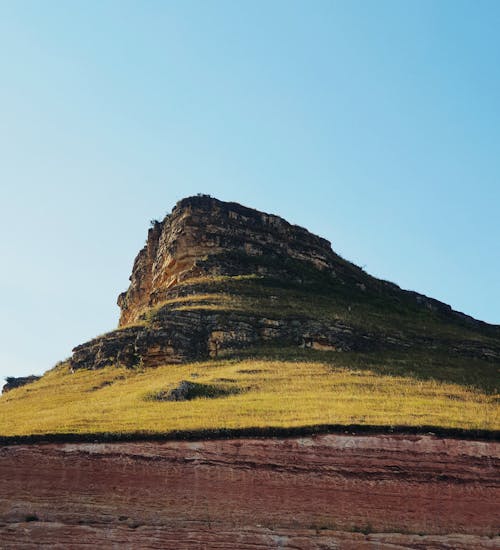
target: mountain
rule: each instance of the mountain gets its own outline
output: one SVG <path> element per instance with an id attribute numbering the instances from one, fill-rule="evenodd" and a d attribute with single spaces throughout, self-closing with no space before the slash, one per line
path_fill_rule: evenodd
<path id="1" fill-rule="evenodd" d="M 164 220 L 152 222 L 145 245 L 134 262 L 129 288 L 117 298 L 122 312 L 117 329 L 76 347 L 68 360 L 59 363 L 40 378 L 8 379 L 7 391 L 0 399 L 0 539 L 4 548 L 73 548 L 100 547 L 152 548 L 325 549 L 499 549 L 497 511 L 500 494 L 499 401 L 500 329 L 453 310 L 446 304 L 373 277 L 333 252 L 329 242 L 275 216 L 201 195 L 181 200 Z"/>
<path id="2" fill-rule="evenodd" d="M 76 347 L 71 357 L 55 366 L 40 378 L 11 379 L 0 401 L 0 436 L 12 437 L 40 435 L 131 437 L 141 433 L 163 437 L 175 433 L 218 433 L 224 431 L 330 430 L 340 426 L 426 431 L 475 430 L 490 432 L 498 429 L 498 369 L 500 362 L 500 327 L 478 321 L 438 301 L 375 278 L 334 252 L 329 242 L 276 216 L 204 195 L 182 199 L 162 221 L 152 221 L 145 245 L 135 259 L 128 289 L 117 297 L 121 312 L 118 328 Z"/>
<path id="3" fill-rule="evenodd" d="M 333 252 L 329 242 L 276 216 L 202 195 L 181 200 L 163 221 L 153 221 L 144 247 L 135 259 L 128 290 L 118 297 L 121 314 L 118 329 L 75 348 L 71 363 L 72 369 L 87 368 L 93 369 L 120 364 L 128 368 L 139 365 L 148 367 L 218 356 L 227 352 L 265 344 L 337 351 L 371 351 L 389 349 L 411 350 L 431 347 L 461 356 L 500 360 L 500 329 L 453 310 L 447 305 L 417 293 L 402 290 L 394 284 L 374 278 Z"/>

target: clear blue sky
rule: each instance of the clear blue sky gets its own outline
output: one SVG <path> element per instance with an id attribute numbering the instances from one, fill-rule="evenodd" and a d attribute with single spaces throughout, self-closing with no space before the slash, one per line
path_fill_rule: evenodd
<path id="1" fill-rule="evenodd" d="M 376 275 L 450 303 L 455 308 L 494 323 L 500 323 L 500 3 L 493 1 L 259 1 L 31 1 L 0 1 L 0 376 L 41 373 L 69 355 L 72 347 L 116 326 L 119 312 L 115 302 L 119 292 L 126 289 L 134 257 L 144 242 L 150 218 L 162 218 L 181 197 L 201 192 L 278 214 L 331 240 L 334 250 Z"/>

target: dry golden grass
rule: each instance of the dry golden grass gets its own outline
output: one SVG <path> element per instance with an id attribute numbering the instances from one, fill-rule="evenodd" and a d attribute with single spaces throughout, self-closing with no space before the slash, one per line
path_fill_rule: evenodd
<path id="1" fill-rule="evenodd" d="M 498 396 L 492 393 L 450 382 L 380 373 L 366 368 L 349 368 L 344 360 L 322 360 L 319 354 L 316 361 L 268 359 L 224 359 L 181 365 L 172 365 L 141 371 L 110 367 L 96 371 L 78 371 L 72 374 L 66 364 L 56 367 L 37 382 L 11 391 L 0 398 L 0 436 L 55 433 L 165 433 L 183 431 L 269 427 L 291 427 L 332 424 L 397 425 L 496 430 L 500 428 Z M 183 402 L 148 401 L 147 396 L 175 387 L 181 380 L 191 380 L 203 384 L 217 385 L 241 393 L 215 398 L 200 398 Z"/>

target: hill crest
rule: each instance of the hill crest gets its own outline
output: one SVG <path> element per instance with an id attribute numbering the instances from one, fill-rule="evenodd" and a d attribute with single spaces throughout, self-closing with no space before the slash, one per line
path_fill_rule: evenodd
<path id="1" fill-rule="evenodd" d="M 119 296 L 118 301 L 121 310 L 120 327 L 136 321 L 140 312 L 161 302 L 172 287 L 189 279 L 205 277 L 253 274 L 289 278 L 289 274 L 278 266 L 278 261 L 272 266 L 272 259 L 292 259 L 307 263 L 319 270 L 328 270 L 333 277 L 336 268 L 349 266 L 353 273 L 361 270 L 345 262 L 332 252 L 330 243 L 301 227 L 289 223 L 278 216 L 261 212 L 233 202 L 224 202 L 206 195 L 183 198 L 162 221 L 152 220 L 146 243 L 135 259 L 128 290 Z M 258 259 L 267 258 L 267 263 Z"/>
<path id="2" fill-rule="evenodd" d="M 414 292 L 401 290 L 397 285 L 374 278 L 333 252 L 330 242 L 275 215 L 265 213 L 231 202 L 224 202 L 206 195 L 183 198 L 163 221 L 153 221 L 144 247 L 135 258 L 128 290 L 118 297 L 121 314 L 118 329 L 75 348 L 71 363 L 73 368 L 99 368 L 113 364 L 127 366 L 150 366 L 218 356 L 222 352 L 270 343 L 336 351 L 363 351 L 420 346 L 448 346 L 450 351 L 471 356 L 500 358 L 499 328 L 453 310 L 446 304 Z"/>

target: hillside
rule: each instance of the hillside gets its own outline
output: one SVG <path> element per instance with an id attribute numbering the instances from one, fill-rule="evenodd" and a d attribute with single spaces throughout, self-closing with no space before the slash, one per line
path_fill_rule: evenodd
<path id="1" fill-rule="evenodd" d="M 153 221 L 144 247 L 135 260 L 128 290 L 118 297 L 121 312 L 119 328 L 76 347 L 71 358 L 48 371 L 41 379 L 9 391 L 0 398 L 0 436 L 41 434 L 111 434 L 116 436 L 233 430 L 349 425 L 497 431 L 500 427 L 498 386 L 500 358 L 500 328 L 474 319 L 438 301 L 375 278 L 333 252 L 329 242 L 278 217 L 206 196 L 184 198 L 163 221 Z"/>

